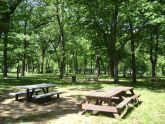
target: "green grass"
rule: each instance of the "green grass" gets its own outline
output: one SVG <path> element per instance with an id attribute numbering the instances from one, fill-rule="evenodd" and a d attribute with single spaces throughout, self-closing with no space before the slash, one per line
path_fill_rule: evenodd
<path id="1" fill-rule="evenodd" d="M 2 104 L 7 98 L 6 94 L 17 90 L 14 86 L 20 85 L 24 85 L 49 82 L 58 84 L 58 89 L 65 90 L 71 93 L 76 92 L 68 97 L 70 98 L 74 98 L 78 101 L 85 98 L 84 97 L 83 91 L 90 91 L 96 89 L 108 89 L 113 87 L 122 86 L 131 86 L 135 87 L 135 93 L 141 94 L 140 100 L 143 101 L 139 105 L 129 109 L 121 120 L 117 120 L 113 118 L 110 114 L 104 113 L 100 113 L 97 115 L 92 115 L 88 113 L 84 115 L 78 115 L 76 110 L 73 111 L 71 108 L 64 109 L 64 111 L 57 110 L 53 110 L 52 112 L 37 113 L 37 111 L 31 114 L 26 114 L 17 118 L 12 115 L 7 116 L 2 119 L 0 115 L 0 121 L 2 120 L 7 123 L 33 123 L 40 122 L 48 124 L 51 123 L 60 123 L 62 122 L 58 120 L 63 120 L 62 123 L 71 124 L 69 123 L 78 124 L 107 124 L 107 123 L 120 124 L 164 124 L 165 120 L 165 78 L 160 78 L 157 82 L 153 83 L 150 82 L 149 78 L 144 78 L 138 79 L 138 83 L 131 83 L 130 79 L 121 79 L 119 84 L 114 84 L 110 81 L 106 80 L 106 81 L 91 82 L 87 82 L 84 80 L 85 76 L 77 75 L 78 82 L 72 83 L 71 81 L 71 77 L 66 78 L 62 80 L 58 79 L 58 77 L 52 74 L 38 75 L 29 75 L 25 77 L 21 77 L 19 80 L 15 79 L 13 74 L 11 74 L 8 79 L 0 79 L 0 104 Z M 65 102 L 66 104 L 70 101 L 64 97 L 57 106 Z M 0 113 L 4 109 L 0 109 Z M 52 104 L 56 104 L 56 100 L 55 102 Z M 65 108 L 65 105 L 61 107 Z"/>

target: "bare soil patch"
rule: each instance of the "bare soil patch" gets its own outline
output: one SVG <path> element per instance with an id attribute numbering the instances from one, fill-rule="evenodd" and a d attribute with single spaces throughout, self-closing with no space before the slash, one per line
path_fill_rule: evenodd
<path id="1" fill-rule="evenodd" d="M 27 101 L 23 98 L 18 101 L 15 101 L 14 98 L 10 98 L 5 94 L 1 94 L 0 99 L 1 97 L 0 106 L 0 122 L 4 123 L 11 122 L 15 123 L 20 122 L 27 122 L 46 123 L 50 120 L 54 119 L 59 120 L 64 117 L 65 116 L 72 114 L 73 116 L 73 114 L 78 116 L 80 115 L 77 115 L 78 111 L 78 109 L 76 103 L 84 97 L 83 95 L 88 91 L 86 90 L 82 90 L 82 91 L 75 89 L 76 90 L 70 89 L 66 89 L 64 93 L 60 95 L 60 99 L 57 99 L 56 96 L 51 97 L 53 98 L 47 99 L 42 99 L 31 102 L 25 102 Z M 63 121 L 64 123 L 66 122 L 62 119 L 62 123 Z"/>

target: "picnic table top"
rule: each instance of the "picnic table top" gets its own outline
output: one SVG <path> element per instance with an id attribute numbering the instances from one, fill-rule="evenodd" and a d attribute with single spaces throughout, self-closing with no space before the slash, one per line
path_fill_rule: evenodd
<path id="1" fill-rule="evenodd" d="M 114 88 L 106 90 L 97 90 L 89 92 L 89 93 L 85 96 L 89 98 L 89 97 L 104 98 L 109 98 L 121 93 L 121 92 L 125 91 L 123 92 L 128 91 L 133 89 L 133 87 L 116 87 L 118 88 Z"/>
<path id="2" fill-rule="evenodd" d="M 45 88 L 56 86 L 56 84 L 46 83 L 41 83 L 41 84 L 27 85 L 22 86 L 18 86 L 15 88 L 24 89 L 32 89 Z"/>

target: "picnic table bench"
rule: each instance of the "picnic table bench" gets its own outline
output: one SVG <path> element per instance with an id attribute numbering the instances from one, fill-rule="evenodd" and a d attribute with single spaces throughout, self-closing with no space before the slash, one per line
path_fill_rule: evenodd
<path id="1" fill-rule="evenodd" d="M 140 95 L 135 94 L 133 90 L 135 88 L 131 87 L 117 87 L 119 88 L 115 88 L 108 90 L 97 90 L 93 91 L 86 95 L 86 100 L 78 104 L 79 110 L 80 110 L 80 114 L 83 114 L 85 111 L 90 110 L 98 112 L 100 111 L 105 112 L 109 112 L 113 114 L 116 118 L 120 118 L 121 116 L 121 114 L 125 107 L 126 108 L 127 108 L 129 104 L 137 102 L 136 103 L 140 102 L 139 101 L 138 98 Z"/>
<path id="2" fill-rule="evenodd" d="M 21 92 L 17 92 L 9 93 L 10 96 L 15 96 L 15 100 L 17 101 L 19 96 L 24 95 L 26 95 L 27 92 L 25 91 L 19 91 Z M 34 91 L 36 94 L 37 96 L 38 94 L 41 90 L 42 89 L 38 89 Z M 29 93 L 33 92 L 31 91 L 33 90 L 29 90 Z"/>
<path id="3" fill-rule="evenodd" d="M 57 91 L 48 93 L 45 94 L 37 95 L 33 98 L 37 99 L 42 98 L 50 97 L 54 95 L 57 95 L 57 98 L 59 98 L 59 96 L 62 92 L 63 94 L 63 91 Z"/>
<path id="4" fill-rule="evenodd" d="M 57 95 L 57 98 L 59 98 L 59 95 L 64 92 L 60 91 L 49 92 L 49 88 L 57 85 L 49 83 L 43 83 L 41 84 L 30 85 L 20 86 L 15 87 L 19 89 L 23 89 L 27 90 L 25 92 L 21 92 L 11 93 L 9 95 L 15 96 L 15 100 L 18 100 L 18 96 L 25 94 L 26 96 L 26 98 L 27 102 L 31 101 L 33 99 L 38 99 L 43 98 L 50 97 L 54 95 Z M 43 91 L 42 94 L 39 94 L 39 92 L 40 92 Z M 36 95 L 34 94 L 35 92 L 36 94 Z"/>

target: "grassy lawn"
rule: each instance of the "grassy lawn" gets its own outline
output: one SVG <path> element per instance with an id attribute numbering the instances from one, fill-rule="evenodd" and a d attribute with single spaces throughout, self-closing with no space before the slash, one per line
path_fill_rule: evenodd
<path id="1" fill-rule="evenodd" d="M 55 76 L 50 74 L 42 75 L 31 75 L 24 77 L 22 77 L 18 80 L 13 77 L 15 76 L 11 74 L 8 79 L 0 79 L 0 123 L 11 124 L 16 123 L 43 124 L 93 124 L 128 124 L 164 124 L 165 120 L 165 78 L 160 78 L 156 83 L 151 83 L 147 78 L 143 79 L 138 78 L 138 83 L 134 84 L 133 85 L 129 79 L 124 79 L 120 80 L 120 84 L 118 85 L 112 83 L 111 79 L 105 77 L 101 79 L 97 82 L 89 81 L 85 81 L 85 77 L 81 75 L 77 75 L 77 82 L 72 84 L 70 76 L 65 78 L 66 79 L 60 80 Z M 90 91 L 96 89 L 108 89 L 119 86 L 131 86 L 135 87 L 135 93 L 141 94 L 140 101 L 143 101 L 138 105 L 130 108 L 121 120 L 116 120 L 111 114 L 107 113 L 99 113 L 96 115 L 92 115 L 91 113 L 87 113 L 84 115 L 78 115 L 78 109 L 76 103 L 85 98 L 84 95 Z M 8 93 L 13 92 L 19 90 L 14 87 L 20 85 L 34 84 L 38 83 L 46 83 L 50 82 L 53 83 L 58 84 L 58 86 L 51 90 L 61 90 L 65 91 L 60 97 L 60 99 L 53 98 L 49 101 L 39 101 L 28 103 L 24 100 L 16 101 L 12 98 L 8 96 Z"/>

